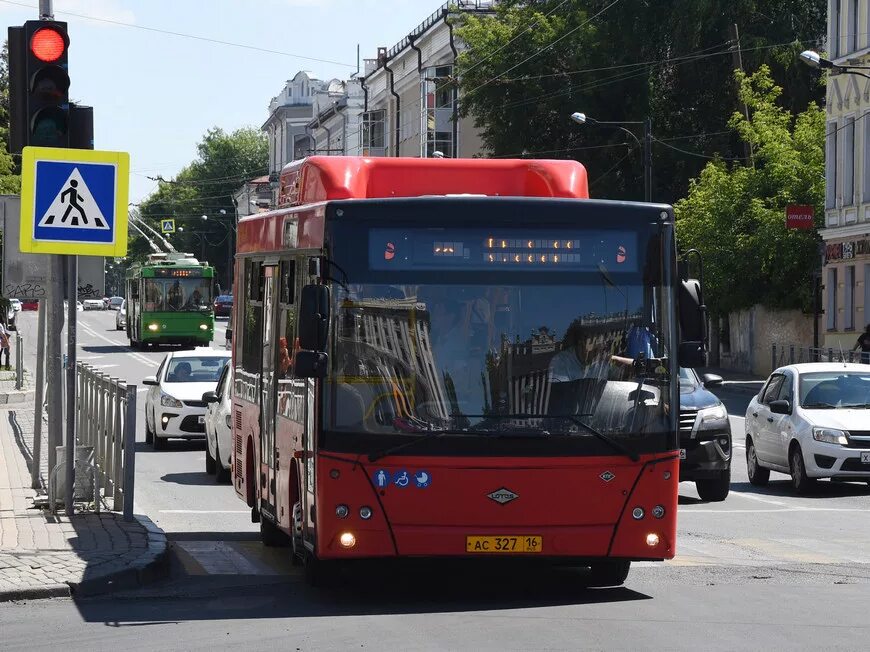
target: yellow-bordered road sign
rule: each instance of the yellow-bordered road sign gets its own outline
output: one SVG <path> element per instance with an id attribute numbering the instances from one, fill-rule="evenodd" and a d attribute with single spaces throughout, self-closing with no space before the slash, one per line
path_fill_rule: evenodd
<path id="1" fill-rule="evenodd" d="M 129 172 L 129 153 L 117 152 L 39 147 L 25 147 L 22 152 L 22 173 L 20 251 L 27 253 L 120 257 L 127 254 Z"/>
<path id="2" fill-rule="evenodd" d="M 161 225 L 162 233 L 168 234 L 171 233 L 175 233 L 175 220 L 170 218 L 162 218 L 161 221 Z"/>

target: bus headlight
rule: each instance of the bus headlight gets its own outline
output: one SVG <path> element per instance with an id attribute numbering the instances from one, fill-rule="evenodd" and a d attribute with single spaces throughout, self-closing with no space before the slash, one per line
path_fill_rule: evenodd
<path id="1" fill-rule="evenodd" d="M 351 548 L 355 546 L 356 542 L 356 538 L 351 532 L 345 532 L 340 535 L 339 540 L 340 545 L 345 548 Z"/>
<path id="2" fill-rule="evenodd" d="M 633 509 L 632 513 L 632 517 L 636 520 L 640 520 L 644 518 L 645 514 L 643 508 L 638 506 Z"/>
<path id="3" fill-rule="evenodd" d="M 200 330 L 206 331 L 207 329 L 208 331 L 208 325 L 206 324 L 202 324 L 199 326 Z"/>
<path id="4" fill-rule="evenodd" d="M 155 332 L 159 330 L 159 325 L 156 323 L 152 323 L 147 326 L 149 331 Z"/>
<path id="5" fill-rule="evenodd" d="M 337 517 L 341 519 L 347 518 L 349 514 L 349 509 L 347 505 L 341 504 L 336 507 L 335 512 Z"/>
<path id="6" fill-rule="evenodd" d="M 660 542 L 660 538 L 658 534 L 654 533 L 649 533 L 646 537 L 646 542 L 648 546 L 653 547 L 657 546 Z"/>
<path id="7" fill-rule="evenodd" d="M 367 520 L 371 518 L 373 513 L 371 507 L 367 506 L 362 506 L 359 511 L 360 519 Z"/>

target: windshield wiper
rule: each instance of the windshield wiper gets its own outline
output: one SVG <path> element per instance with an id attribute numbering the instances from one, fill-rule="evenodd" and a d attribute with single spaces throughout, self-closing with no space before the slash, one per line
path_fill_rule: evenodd
<path id="1" fill-rule="evenodd" d="M 842 409 L 870 409 L 870 403 L 863 403 L 859 404 L 844 404 L 839 407 Z"/>
<path id="2" fill-rule="evenodd" d="M 520 413 L 518 414 L 494 415 L 463 415 L 471 417 L 483 417 L 495 419 L 568 419 L 611 447 L 621 453 L 627 456 L 631 461 L 636 462 L 640 459 L 639 454 L 629 448 L 612 437 L 601 432 L 581 419 L 582 416 L 592 416 L 587 414 L 579 415 L 572 414 L 558 415 L 544 415 Z M 546 431 L 541 432 L 551 434 Z"/>
<path id="3" fill-rule="evenodd" d="M 374 452 L 368 454 L 368 458 L 369 462 L 374 462 L 382 458 L 431 438 L 437 438 L 443 435 L 454 434 L 468 434 L 468 430 L 454 429 L 434 429 L 426 430 L 419 428 L 420 435 L 411 440 Z"/>
<path id="4" fill-rule="evenodd" d="M 809 404 L 803 404 L 801 407 L 805 409 L 833 409 L 837 407 L 837 406 L 827 403 L 813 403 Z"/>

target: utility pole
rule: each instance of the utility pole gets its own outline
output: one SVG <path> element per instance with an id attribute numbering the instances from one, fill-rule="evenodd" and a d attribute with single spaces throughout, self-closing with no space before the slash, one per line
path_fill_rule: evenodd
<path id="1" fill-rule="evenodd" d="M 644 170 L 644 182 L 645 202 L 652 202 L 652 141 L 651 118 L 647 117 L 644 121 L 644 162 L 643 166 Z"/>

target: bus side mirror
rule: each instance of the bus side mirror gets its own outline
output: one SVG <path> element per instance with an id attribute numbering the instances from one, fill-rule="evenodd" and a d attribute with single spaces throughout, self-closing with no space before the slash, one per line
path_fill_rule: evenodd
<path id="1" fill-rule="evenodd" d="M 324 378 L 326 374 L 328 360 L 328 356 L 325 352 L 303 350 L 296 353 L 294 363 L 294 376 L 301 378 Z"/>
<path id="2" fill-rule="evenodd" d="M 302 288 L 299 317 L 299 336 L 300 346 L 302 350 L 321 352 L 325 350 L 328 330 L 329 316 L 329 288 L 324 285 L 307 285 Z"/>
<path id="3" fill-rule="evenodd" d="M 696 368 L 706 366 L 706 307 L 703 303 L 700 281 L 693 279 L 679 281 L 678 309 L 681 335 L 678 353 L 678 364 L 685 368 Z"/>

